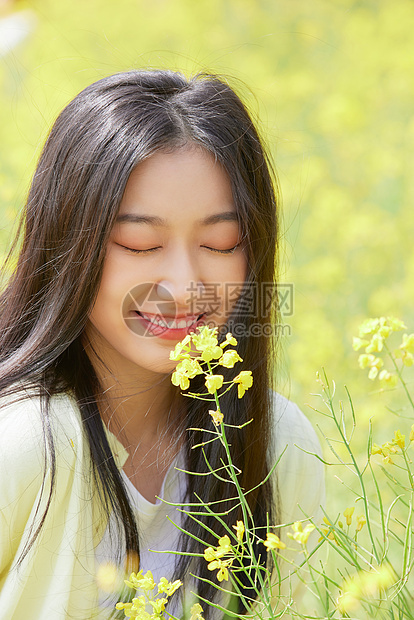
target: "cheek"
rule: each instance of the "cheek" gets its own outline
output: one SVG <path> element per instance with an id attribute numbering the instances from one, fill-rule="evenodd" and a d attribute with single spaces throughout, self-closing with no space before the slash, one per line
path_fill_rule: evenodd
<path id="1" fill-rule="evenodd" d="M 110 260 L 105 264 L 97 298 L 90 317 L 92 323 L 105 321 L 110 322 L 116 321 L 122 319 L 122 307 L 123 301 L 129 290 L 131 290 L 136 282 L 136 278 L 131 277 L 131 271 L 117 264 L 118 261 Z"/>

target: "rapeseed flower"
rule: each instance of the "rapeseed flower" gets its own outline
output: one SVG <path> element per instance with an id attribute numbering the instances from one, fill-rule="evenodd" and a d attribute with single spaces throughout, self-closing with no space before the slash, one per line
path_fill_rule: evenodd
<path id="1" fill-rule="evenodd" d="M 230 344 L 234 346 L 237 346 L 237 341 L 230 332 L 226 334 L 226 338 L 224 342 L 220 344 L 220 347 L 224 349 L 226 346 Z"/>
<path id="2" fill-rule="evenodd" d="M 218 346 L 218 341 L 217 334 L 218 328 L 209 328 L 204 326 L 198 329 L 198 333 L 192 333 L 191 335 L 192 341 L 196 349 L 201 352 L 201 357 L 203 361 L 210 362 L 211 360 L 220 358 L 223 353 L 222 348 Z"/>
<path id="3" fill-rule="evenodd" d="M 414 353 L 414 335 L 413 333 L 411 334 L 403 334 L 403 340 L 401 346 L 400 344 L 400 349 L 403 350 L 407 351 L 409 353 Z"/>
<path id="4" fill-rule="evenodd" d="M 352 516 L 354 512 L 355 508 L 356 507 L 350 507 L 346 509 L 343 514 L 346 519 L 346 523 L 349 527 L 351 525 L 352 521 Z"/>
<path id="5" fill-rule="evenodd" d="M 363 515 L 359 515 L 356 520 L 357 521 L 356 530 L 357 532 L 361 531 L 363 527 L 366 523 L 366 517 Z"/>
<path id="6" fill-rule="evenodd" d="M 203 609 L 199 603 L 196 603 L 192 606 L 190 611 L 191 615 L 189 620 L 204 620 L 203 615 L 202 617 L 203 611 Z"/>
<path id="7" fill-rule="evenodd" d="M 182 581 L 176 580 L 173 582 L 169 582 L 165 577 L 161 577 L 160 581 L 158 585 L 158 593 L 165 593 L 168 597 L 171 596 L 182 584 L 183 586 Z"/>
<path id="8" fill-rule="evenodd" d="M 219 539 L 219 544 L 216 548 L 212 547 L 206 548 L 204 552 L 204 559 L 209 563 L 207 567 L 210 571 L 218 570 L 217 577 L 218 581 L 228 580 L 228 570 L 232 565 L 234 557 L 231 557 L 223 560 L 222 558 L 227 555 L 233 555 L 233 551 L 231 546 L 230 539 L 227 534 Z"/>
<path id="9" fill-rule="evenodd" d="M 233 383 L 238 384 L 238 398 L 241 399 L 244 395 L 245 391 L 251 387 L 253 383 L 252 371 L 242 371 L 233 379 Z"/>
<path id="10" fill-rule="evenodd" d="M 213 422 L 213 423 L 215 426 L 219 426 L 223 420 L 224 416 L 223 417 L 223 413 L 218 410 L 214 411 L 215 410 L 209 410 L 209 413 L 212 418 Z"/>
<path id="11" fill-rule="evenodd" d="M 243 539 L 245 531 L 245 527 L 243 521 L 238 520 L 235 525 L 231 526 L 236 530 L 236 534 L 237 540 L 241 542 Z"/>
<path id="12" fill-rule="evenodd" d="M 402 434 L 399 429 L 395 431 L 394 432 L 394 436 L 393 443 L 397 445 L 402 449 L 406 448 L 405 447 L 405 435 Z"/>
<path id="13" fill-rule="evenodd" d="M 303 545 L 306 545 L 310 534 L 315 528 L 314 524 L 309 524 L 303 529 L 302 522 L 298 521 L 293 523 L 291 527 L 293 529 L 293 533 L 289 532 L 287 534 L 288 537 Z"/>
<path id="14" fill-rule="evenodd" d="M 286 544 L 280 540 L 280 539 L 276 534 L 269 532 L 267 532 L 267 536 L 266 540 L 263 541 L 263 544 L 267 547 L 267 551 L 270 551 L 276 549 L 282 549 L 286 548 Z"/>
<path id="15" fill-rule="evenodd" d="M 343 614 L 348 614 L 356 610 L 359 606 L 361 601 L 371 598 L 377 598 L 380 592 L 391 586 L 395 579 L 393 570 L 389 565 L 385 564 L 375 570 L 365 571 L 360 571 L 354 575 L 345 579 L 342 585 L 342 593 L 337 600 L 337 608 Z"/>
<path id="16" fill-rule="evenodd" d="M 222 356 L 218 361 L 219 364 L 227 368 L 233 368 L 235 364 L 235 363 L 244 361 L 242 359 L 234 349 L 230 350 L 228 350 L 224 352 Z"/>
<path id="17" fill-rule="evenodd" d="M 209 393 L 213 395 L 216 391 L 222 387 L 224 379 L 223 375 L 207 375 L 205 379 L 205 384 Z"/>
<path id="18" fill-rule="evenodd" d="M 203 370 L 197 360 L 185 358 L 177 366 L 175 371 L 172 376 L 171 380 L 173 384 L 177 386 L 179 385 L 182 390 L 186 390 L 188 388 L 190 383 L 189 380 L 193 378 L 199 374 L 203 374 Z"/>

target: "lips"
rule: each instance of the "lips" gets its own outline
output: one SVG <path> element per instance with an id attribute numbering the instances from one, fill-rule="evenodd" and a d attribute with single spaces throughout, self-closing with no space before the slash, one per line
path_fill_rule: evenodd
<path id="1" fill-rule="evenodd" d="M 194 331 L 197 326 L 201 325 L 204 314 L 196 315 L 188 315 L 172 317 L 150 314 L 135 310 L 136 316 L 140 318 L 141 322 L 145 324 L 146 330 L 155 336 L 168 339 L 180 339 L 192 331 Z"/>
<path id="2" fill-rule="evenodd" d="M 181 317 L 164 317 L 160 315 L 152 315 L 148 314 L 138 311 L 136 311 L 142 318 L 156 326 L 163 327 L 164 329 L 177 330 L 187 329 L 196 323 L 202 316 L 202 315 L 179 318 Z"/>

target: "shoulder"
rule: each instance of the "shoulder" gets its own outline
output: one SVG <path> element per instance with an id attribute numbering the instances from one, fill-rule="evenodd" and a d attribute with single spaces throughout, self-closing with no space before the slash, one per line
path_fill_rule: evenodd
<path id="1" fill-rule="evenodd" d="M 296 445 L 306 450 L 315 452 L 319 455 L 321 455 L 320 443 L 314 430 L 308 419 L 296 404 L 276 392 L 272 392 L 272 420 L 273 444 L 274 448 L 278 454 L 287 446 L 292 448 Z"/>
<path id="2" fill-rule="evenodd" d="M 82 431 L 79 412 L 73 400 L 66 394 L 53 396 L 50 400 L 49 415 L 45 416 L 40 396 L 23 388 L 14 394 L 0 397 L 0 478 L 3 497 L 13 495 L 31 486 L 34 492 L 43 479 L 48 463 L 50 452 L 49 437 L 53 443 L 57 465 L 64 463 L 70 464 L 76 456 L 77 451 L 82 443 Z"/>
<path id="3" fill-rule="evenodd" d="M 276 472 L 277 488 L 282 510 L 282 518 L 285 523 L 303 519 L 305 515 L 314 516 L 320 509 L 320 505 L 324 503 L 325 492 L 324 479 L 324 467 L 321 460 L 322 454 L 321 447 L 317 436 L 310 422 L 297 405 L 276 393 L 272 393 L 273 414 L 271 451 L 271 465 L 277 461 Z"/>

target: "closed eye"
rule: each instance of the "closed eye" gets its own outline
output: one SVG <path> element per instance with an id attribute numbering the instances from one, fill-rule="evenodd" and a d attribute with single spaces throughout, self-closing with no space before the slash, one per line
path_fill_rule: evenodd
<path id="1" fill-rule="evenodd" d="M 200 247 L 202 247 L 208 250 L 216 253 L 225 254 L 233 254 L 237 248 L 238 246 L 239 248 L 240 242 L 233 247 L 229 249 L 219 249 L 204 245 Z"/>
<path id="2" fill-rule="evenodd" d="M 137 249 L 128 247 L 121 244 L 115 244 L 122 248 L 130 252 L 137 254 L 147 254 L 153 252 L 161 247 L 162 246 L 158 246 L 146 249 Z"/>

